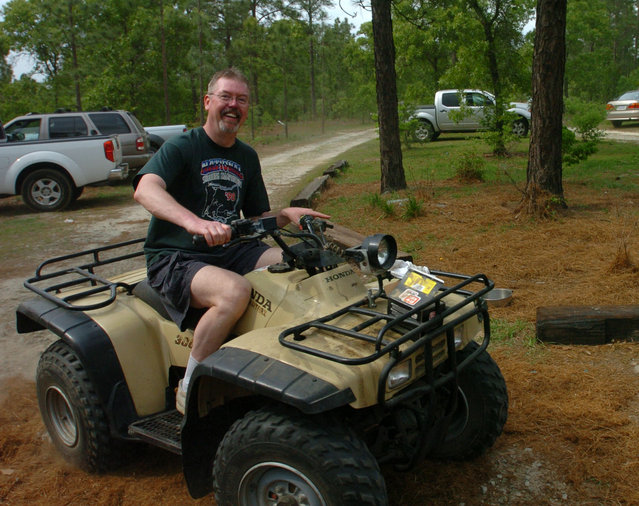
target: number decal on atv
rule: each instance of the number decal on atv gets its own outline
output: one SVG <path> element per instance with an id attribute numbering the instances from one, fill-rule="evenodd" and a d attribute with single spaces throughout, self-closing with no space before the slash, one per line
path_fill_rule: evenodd
<path id="1" fill-rule="evenodd" d="M 185 334 L 178 334 L 175 339 L 175 344 L 190 349 L 192 349 L 193 343 L 193 337 Z"/>

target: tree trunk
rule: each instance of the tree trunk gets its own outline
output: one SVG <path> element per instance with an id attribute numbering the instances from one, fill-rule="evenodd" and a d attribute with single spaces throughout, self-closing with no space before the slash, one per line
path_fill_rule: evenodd
<path id="1" fill-rule="evenodd" d="M 565 67 L 565 36 L 567 0 L 538 0 L 536 15 L 536 30 L 534 48 L 532 80 L 532 116 L 531 135 L 527 173 L 527 183 L 525 195 L 526 204 L 530 213 L 536 214 L 542 209 L 555 206 L 565 206 L 562 182 L 562 145 L 563 83 Z"/>
<path id="2" fill-rule="evenodd" d="M 391 3 L 387 0 L 371 0 L 376 79 L 377 102 L 378 106 L 381 168 L 381 193 L 398 190 L 406 189 L 406 183 L 402 160 L 401 146 L 399 132 L 399 122 L 395 62 L 395 51 L 393 37 L 391 13 Z"/>
<path id="3" fill-rule="evenodd" d="M 80 79 L 80 74 L 77 50 L 76 29 L 73 8 L 73 2 L 68 2 L 68 20 L 71 37 L 71 42 L 72 62 L 74 86 L 76 99 L 76 107 L 77 111 L 83 111 L 82 105 Z"/>
<path id="4" fill-rule="evenodd" d="M 166 41 L 164 21 L 164 9 L 163 0 L 160 0 L 160 31 L 161 53 L 162 76 L 163 84 L 164 105 L 165 113 L 165 123 L 169 125 L 171 121 L 170 110 L 170 106 L 168 90 L 168 68 L 166 48 Z"/>

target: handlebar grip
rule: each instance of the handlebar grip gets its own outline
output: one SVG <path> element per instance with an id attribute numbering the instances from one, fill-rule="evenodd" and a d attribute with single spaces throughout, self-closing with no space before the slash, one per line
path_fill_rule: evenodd
<path id="1" fill-rule="evenodd" d="M 194 246 L 199 247 L 206 247 L 207 243 L 203 235 L 195 234 L 192 237 L 192 242 Z"/>

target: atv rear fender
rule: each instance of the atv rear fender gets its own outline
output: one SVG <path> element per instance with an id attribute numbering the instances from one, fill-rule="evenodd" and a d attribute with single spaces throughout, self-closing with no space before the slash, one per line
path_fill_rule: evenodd
<path id="1" fill-rule="evenodd" d="M 27 333 L 47 329 L 67 343 L 79 357 L 96 390 L 103 408 L 108 417 L 112 436 L 119 438 L 128 438 L 127 431 L 128 425 L 137 418 L 134 405 L 125 380 L 123 372 L 109 336 L 85 312 L 68 310 L 46 299 L 36 298 L 20 304 L 15 315 L 18 333 Z"/>

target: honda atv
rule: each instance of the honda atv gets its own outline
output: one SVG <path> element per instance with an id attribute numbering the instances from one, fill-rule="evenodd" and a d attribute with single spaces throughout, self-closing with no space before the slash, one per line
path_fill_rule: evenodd
<path id="1" fill-rule="evenodd" d="M 397 258 L 397 244 L 391 235 L 369 235 L 360 246 L 347 248 L 329 241 L 328 222 L 304 216 L 301 230 L 278 229 L 274 218 L 233 222 L 234 242 L 266 238 L 283 249 L 283 262 L 245 275 L 253 287 L 250 303 L 225 344 L 196 368 L 189 386 L 184 417 L 175 410 L 175 391 L 185 369 L 193 339 L 193 330 L 182 331 L 170 320 L 157 293 L 147 283 L 141 247 L 143 238 L 46 260 L 24 285 L 38 295 L 17 308 L 17 329 L 22 333 L 48 329 L 60 338 L 41 355 L 37 371 L 37 393 L 41 415 L 54 444 L 66 459 L 89 471 L 106 471 L 119 463 L 133 443 L 143 441 L 181 455 L 188 491 L 195 499 L 213 492 L 218 505 L 384 505 L 389 503 L 380 467 L 391 465 L 405 471 L 424 459 L 470 459 L 485 452 L 500 434 L 507 417 L 508 397 L 502 373 L 486 351 L 490 337 L 490 321 L 485 296 L 494 286 L 484 274 L 470 276 L 427 270 Z"/>

